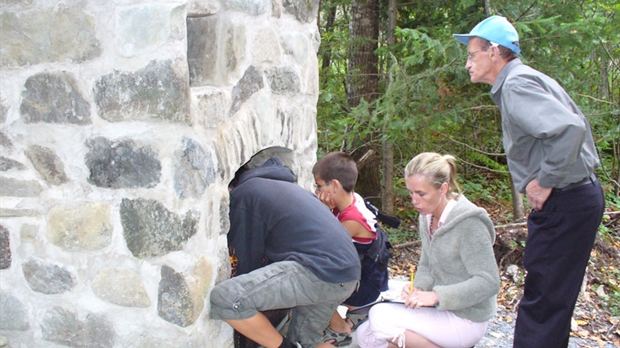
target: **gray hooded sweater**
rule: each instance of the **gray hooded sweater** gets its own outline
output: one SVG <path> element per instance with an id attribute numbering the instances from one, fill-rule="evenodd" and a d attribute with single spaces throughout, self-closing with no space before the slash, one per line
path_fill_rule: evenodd
<path id="1" fill-rule="evenodd" d="M 495 235 L 494 227 L 486 211 L 478 207 L 461 195 L 443 225 L 437 229 L 431 240 L 427 226 L 426 217 L 421 215 L 419 219 L 420 236 L 422 241 L 422 252 L 414 282 L 415 287 L 428 291 L 435 291 L 439 299 L 438 310 L 450 310 L 457 316 L 476 322 L 485 322 L 495 315 L 497 308 L 496 298 L 500 285 L 499 274 L 493 250 Z"/>

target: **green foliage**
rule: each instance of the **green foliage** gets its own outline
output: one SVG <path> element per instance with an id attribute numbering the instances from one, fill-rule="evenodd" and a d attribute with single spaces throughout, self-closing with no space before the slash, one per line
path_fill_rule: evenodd
<path id="1" fill-rule="evenodd" d="M 415 6 L 400 6 L 394 45 L 381 41 L 376 52 L 381 63 L 380 96 L 371 103 L 363 102 L 356 108 L 349 108 L 346 93 L 348 38 L 348 1 L 325 0 L 321 4 L 321 47 L 319 52 L 320 64 L 326 62 L 324 52 L 329 52 L 330 65 L 322 68 L 320 78 L 321 88 L 318 105 L 319 153 L 342 149 L 351 152 L 358 148 L 389 142 L 394 146 L 395 179 L 402 176 L 402 169 L 413 156 L 423 151 L 433 151 L 455 155 L 459 160 L 462 182 L 468 196 L 485 201 L 510 200 L 509 179 L 502 143 L 501 116 L 489 95 L 490 85 L 472 84 L 465 68 L 466 48 L 451 37 L 453 33 L 465 33 L 486 16 L 482 2 L 471 0 L 417 2 Z M 576 101 L 590 122 L 602 163 L 599 175 L 601 180 L 617 198 L 620 164 L 620 28 L 617 24 L 620 5 L 614 0 L 592 1 L 551 0 L 543 2 L 492 2 L 491 12 L 505 16 L 513 22 L 521 37 L 522 61 L 556 79 Z M 330 27 L 323 26 L 329 11 L 335 8 L 338 14 Z M 387 38 L 385 31 L 387 24 L 382 22 L 382 41 Z M 387 4 L 384 0 L 381 13 L 386 16 Z M 395 189 L 405 184 L 396 180 Z M 490 172 L 494 180 L 488 180 Z"/>
<path id="2" fill-rule="evenodd" d="M 493 203 L 501 203 L 508 204 L 511 200 L 511 190 L 509 185 L 505 179 L 500 176 L 483 176 L 477 173 L 475 174 L 468 175 L 463 179 L 461 181 L 461 188 L 464 195 L 468 197 L 469 200 L 476 202 L 484 202 L 488 204 Z"/>
<path id="3" fill-rule="evenodd" d="M 416 230 L 411 228 L 412 224 L 407 226 L 401 227 L 398 229 L 387 227 L 386 232 L 390 241 L 392 245 L 396 245 L 400 244 L 414 240 L 419 240 L 419 236 Z"/>
<path id="4" fill-rule="evenodd" d="M 618 282 L 620 278 L 620 270 L 610 266 L 606 267 L 601 267 L 602 275 L 603 279 L 609 279 L 609 283 L 598 285 L 605 290 L 605 294 L 599 298 L 601 299 L 600 303 L 602 307 L 607 309 L 613 316 L 620 316 L 620 290 Z"/>
<path id="5" fill-rule="evenodd" d="M 614 190 L 605 190 L 606 204 L 606 206 L 612 210 L 613 211 L 620 211 L 620 196 L 616 195 L 613 191 Z"/>
<path id="6" fill-rule="evenodd" d="M 609 298 L 607 302 L 609 310 L 612 315 L 617 317 L 620 316 L 620 291 L 613 291 Z M 615 275 L 618 276 L 620 275 Z"/>

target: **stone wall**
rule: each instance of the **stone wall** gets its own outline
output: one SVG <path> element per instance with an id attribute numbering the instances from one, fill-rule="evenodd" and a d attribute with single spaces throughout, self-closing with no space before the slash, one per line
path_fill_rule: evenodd
<path id="1" fill-rule="evenodd" d="M 319 0 L 64 0 L 2 0 L 0 10 L 0 347 L 232 347 L 232 330 L 223 322 L 209 319 L 209 291 L 214 284 L 230 276 L 226 238 L 228 227 L 228 183 L 238 168 L 262 150 L 280 154 L 299 176 L 300 185 L 309 189 L 312 182 L 310 169 L 316 158 L 316 103 L 318 95 L 318 71 L 316 53 L 319 43 L 316 21 Z"/>

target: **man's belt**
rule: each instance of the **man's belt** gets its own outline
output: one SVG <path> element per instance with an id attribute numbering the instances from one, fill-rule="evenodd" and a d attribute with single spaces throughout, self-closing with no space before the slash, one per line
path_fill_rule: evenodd
<path id="1" fill-rule="evenodd" d="M 590 176 L 583 179 L 577 182 L 573 183 L 570 184 L 561 188 L 555 188 L 555 190 L 562 192 L 567 191 L 573 189 L 591 184 L 594 184 L 597 180 L 597 178 L 595 174 L 591 174 Z"/>

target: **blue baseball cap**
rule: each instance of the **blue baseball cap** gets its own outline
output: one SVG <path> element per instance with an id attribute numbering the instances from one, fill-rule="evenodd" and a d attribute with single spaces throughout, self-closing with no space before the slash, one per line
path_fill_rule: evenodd
<path id="1" fill-rule="evenodd" d="M 453 37 L 466 46 L 472 37 L 479 37 L 508 48 L 516 54 L 520 54 L 519 39 L 517 31 L 509 21 L 504 17 L 495 15 L 488 18 L 479 23 L 473 28 L 469 34 L 453 34 Z"/>

